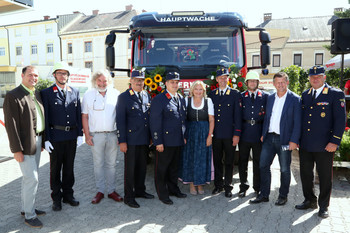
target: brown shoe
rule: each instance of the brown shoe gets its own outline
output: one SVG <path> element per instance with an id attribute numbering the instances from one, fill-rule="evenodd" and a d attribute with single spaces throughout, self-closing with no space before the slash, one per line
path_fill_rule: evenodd
<path id="1" fill-rule="evenodd" d="M 92 199 L 91 203 L 93 204 L 97 204 L 104 198 L 104 194 L 100 192 L 99 191 L 93 199 Z"/>
<path id="2" fill-rule="evenodd" d="M 123 200 L 123 199 L 119 194 L 114 191 L 113 193 L 108 194 L 108 198 L 110 198 L 116 201 L 117 202 L 122 202 Z"/>

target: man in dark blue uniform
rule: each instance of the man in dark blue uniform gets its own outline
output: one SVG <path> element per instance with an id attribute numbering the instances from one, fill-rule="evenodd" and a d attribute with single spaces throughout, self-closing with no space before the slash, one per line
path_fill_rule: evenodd
<path id="1" fill-rule="evenodd" d="M 235 150 L 238 143 L 241 132 L 242 117 L 241 102 L 241 94 L 236 90 L 227 86 L 229 73 L 226 68 L 221 68 L 216 71 L 216 79 L 219 85 L 219 87 L 211 92 L 208 96 L 212 99 L 214 106 L 214 110 L 215 124 L 213 138 L 213 151 L 214 175 L 214 183 L 215 187 L 211 194 L 217 194 L 221 192 L 225 189 L 225 196 L 229 198 L 233 196 L 231 192 L 233 188 L 232 184 L 234 156 Z M 225 164 L 225 176 L 223 173 L 223 166 L 222 162 L 225 153 L 224 166 Z M 225 178 L 223 181 L 223 175 Z"/>
<path id="2" fill-rule="evenodd" d="M 258 194 L 260 190 L 260 174 L 259 165 L 260 155 L 262 147 L 262 143 L 260 139 L 262 135 L 262 125 L 265 113 L 267 98 L 268 94 L 258 89 L 259 81 L 259 74 L 255 71 L 249 71 L 246 76 L 246 84 L 248 90 L 242 93 L 242 131 L 239 144 L 239 170 L 240 184 L 239 197 L 245 197 L 249 186 L 247 178 L 248 163 L 251 149 L 253 153 L 253 188 L 256 194 Z"/>
<path id="3" fill-rule="evenodd" d="M 68 64 L 64 62 L 60 62 L 55 64 L 53 69 L 53 73 L 56 83 L 50 87 L 41 91 L 42 100 L 45 111 L 45 148 L 50 154 L 50 184 L 52 192 L 51 195 L 53 202 L 52 210 L 59 211 L 62 209 L 61 202 L 62 197 L 64 203 L 68 203 L 72 206 L 78 206 L 79 202 L 73 197 L 73 186 L 75 181 L 74 176 L 74 162 L 76 151 L 76 147 L 81 145 L 83 141 L 81 106 L 79 95 L 79 91 L 67 85 L 68 79 L 70 74 Z"/>
<path id="4" fill-rule="evenodd" d="M 148 150 L 150 142 L 149 115 L 151 97 L 147 92 L 143 90 L 145 77 L 143 71 L 135 70 L 131 74 L 131 80 L 130 78 L 131 87 L 119 96 L 116 108 L 117 133 L 120 149 L 125 155 L 124 162 L 124 203 L 133 208 L 140 208 L 139 204 L 135 201 L 135 197 L 142 197 L 148 199 L 154 198 L 153 195 L 146 193 L 145 180 L 147 165 Z"/>
<path id="5" fill-rule="evenodd" d="M 328 218 L 328 209 L 332 187 L 333 171 L 333 161 L 334 153 L 339 145 L 345 128 L 346 117 L 345 106 L 345 97 L 343 92 L 330 86 L 325 83 L 326 77 L 324 68 L 319 66 L 314 66 L 309 71 L 309 80 L 312 88 L 302 93 L 302 130 L 300 148 L 300 173 L 302 184 L 303 194 L 305 199 L 303 203 L 295 206 L 296 209 L 302 209 L 317 208 L 317 198 L 314 192 L 314 164 L 316 164 L 316 168 L 319 177 L 320 191 L 318 199 L 319 211 L 318 216 L 324 218 Z"/>
<path id="6" fill-rule="evenodd" d="M 155 184 L 157 193 L 160 200 L 164 203 L 169 205 L 174 204 L 168 195 L 173 195 L 179 198 L 183 198 L 188 195 L 181 193 L 181 192 L 177 184 L 178 176 L 178 164 L 181 153 L 182 146 L 184 145 L 184 138 L 186 115 L 186 106 L 184 98 L 178 93 L 177 94 L 180 77 L 178 73 L 174 72 L 169 72 L 166 76 L 166 91 L 156 96 L 152 101 L 150 112 L 150 126 L 153 143 L 156 147 L 157 152 L 155 162 Z"/>

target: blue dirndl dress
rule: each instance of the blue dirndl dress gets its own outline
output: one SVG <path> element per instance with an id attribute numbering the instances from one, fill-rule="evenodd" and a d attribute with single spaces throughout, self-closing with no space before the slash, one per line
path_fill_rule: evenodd
<path id="1" fill-rule="evenodd" d="M 193 182 L 194 185 L 202 185 L 211 182 L 211 166 L 212 150 L 211 146 L 207 147 L 206 144 L 206 140 L 208 136 L 209 130 L 208 103 L 207 98 L 204 102 L 204 107 L 201 109 L 193 109 L 191 105 L 191 98 L 188 99 L 187 116 L 187 123 L 186 128 L 185 137 L 187 141 L 183 149 L 182 158 L 180 161 L 181 165 L 179 171 L 180 172 L 179 177 L 184 183 Z"/>

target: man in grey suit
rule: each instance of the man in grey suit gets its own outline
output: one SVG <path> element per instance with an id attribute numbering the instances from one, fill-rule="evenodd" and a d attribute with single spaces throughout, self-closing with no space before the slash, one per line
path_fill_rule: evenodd
<path id="1" fill-rule="evenodd" d="M 29 226 L 35 228 L 42 228 L 42 223 L 36 216 L 45 215 L 45 212 L 34 208 L 35 198 L 38 187 L 38 170 L 41 151 L 43 150 L 42 145 L 43 134 L 45 125 L 44 118 L 44 111 L 39 92 L 35 92 L 35 86 L 38 81 L 38 72 L 36 68 L 32 66 L 23 67 L 22 74 L 22 83 L 17 87 L 6 94 L 3 107 L 5 120 L 5 125 L 8 136 L 11 151 L 14 155 L 15 160 L 19 163 L 21 171 L 23 175 L 22 188 L 22 210 L 21 215 L 25 217 L 25 223 Z"/>

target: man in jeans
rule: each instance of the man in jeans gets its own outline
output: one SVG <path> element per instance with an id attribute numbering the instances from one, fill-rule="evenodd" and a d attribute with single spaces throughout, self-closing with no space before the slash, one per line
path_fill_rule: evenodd
<path id="1" fill-rule="evenodd" d="M 11 152 L 14 153 L 14 158 L 19 164 L 23 176 L 21 196 L 22 196 L 22 210 L 21 215 L 25 217 L 25 223 L 29 226 L 35 228 L 42 228 L 42 223 L 36 216 L 45 215 L 44 211 L 38 210 L 34 208 L 35 198 L 38 187 L 38 171 L 40 156 L 42 149 L 42 136 L 45 126 L 44 115 L 44 111 L 39 92 L 35 92 L 35 86 L 38 81 L 38 72 L 36 68 L 32 66 L 27 66 L 22 69 L 22 83 L 17 87 L 6 94 L 3 107 L 5 120 L 5 125 L 9 140 L 10 148 Z"/>
<path id="2" fill-rule="evenodd" d="M 85 135 L 85 141 L 91 148 L 93 156 L 95 178 L 96 182 L 97 193 L 90 203 L 97 204 L 104 198 L 104 194 L 107 190 L 108 197 L 117 202 L 121 202 L 123 199 L 115 190 L 116 186 L 115 181 L 117 154 L 118 150 L 115 117 L 116 119 L 116 103 L 119 93 L 117 90 L 112 87 L 108 87 L 112 82 L 112 78 L 107 70 L 101 70 L 94 73 L 92 77 L 92 86 L 95 87 L 85 93 L 82 104 L 82 122 Z"/>
<path id="3" fill-rule="evenodd" d="M 278 199 L 274 204 L 280 206 L 286 204 L 289 191 L 291 176 L 290 163 L 291 165 L 291 154 L 292 150 L 297 149 L 299 143 L 301 131 L 301 110 L 300 97 L 298 96 L 287 88 L 289 82 L 288 75 L 282 71 L 274 75 L 273 80 L 273 84 L 278 92 L 269 96 L 267 100 L 266 115 L 263 126 L 263 131 L 261 140 L 263 143 L 260 159 L 260 177 L 261 181 L 260 188 L 260 195 L 255 199 L 250 201 L 252 204 L 269 201 L 270 188 L 271 184 L 271 172 L 270 167 L 276 154 L 278 155 L 280 165 L 281 179 L 281 186 L 280 186 Z"/>

